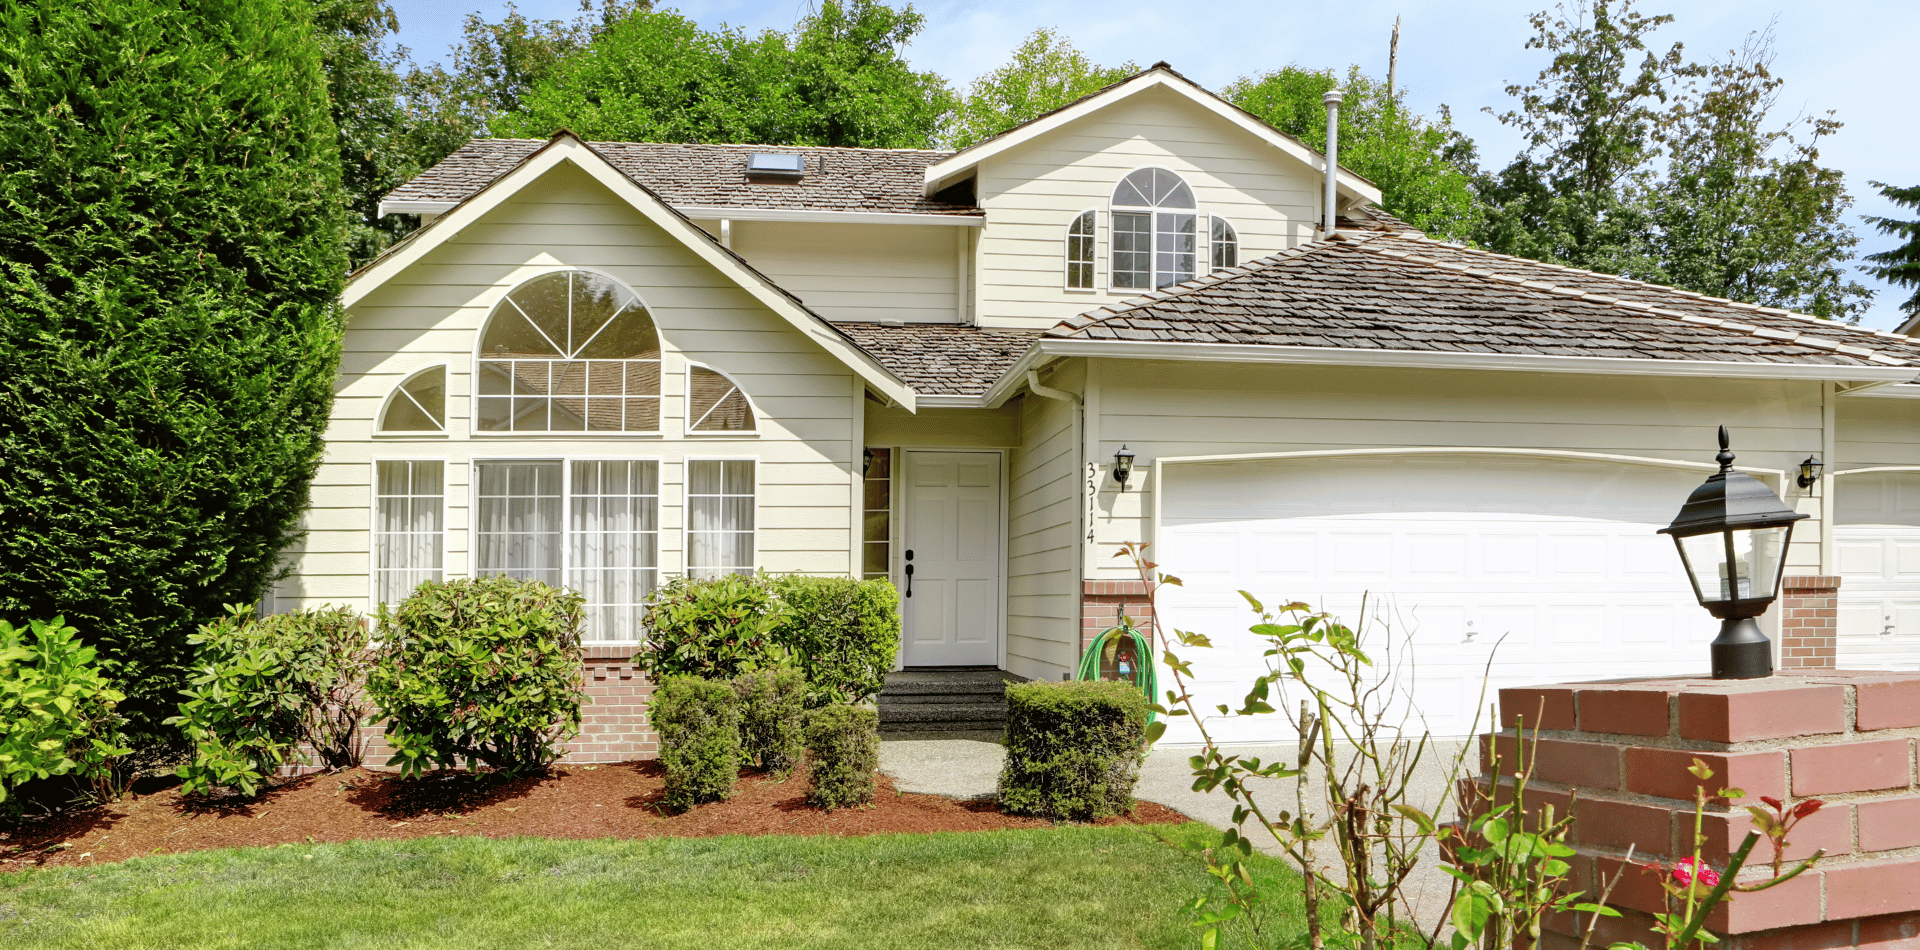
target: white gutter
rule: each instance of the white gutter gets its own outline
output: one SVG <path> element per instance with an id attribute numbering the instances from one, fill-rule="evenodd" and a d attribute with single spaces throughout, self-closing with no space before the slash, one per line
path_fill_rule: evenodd
<path id="1" fill-rule="evenodd" d="M 455 207 L 460 202 L 452 200 L 422 199 L 383 199 L 378 206 L 378 211 L 381 216 L 392 214 L 403 214 L 438 215 L 443 214 Z"/>
<path id="2" fill-rule="evenodd" d="M 1040 383 L 1037 370 L 1027 370 L 1026 377 L 1029 390 L 1038 396 L 1061 401 L 1077 406 L 1081 404 L 1082 400 L 1080 396 L 1067 391 L 1045 386 Z"/>

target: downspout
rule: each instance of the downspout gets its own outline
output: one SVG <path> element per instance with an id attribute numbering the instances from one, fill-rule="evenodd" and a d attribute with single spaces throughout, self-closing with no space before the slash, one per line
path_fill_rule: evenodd
<path id="1" fill-rule="evenodd" d="M 1327 138 L 1325 152 L 1325 177 L 1323 207 L 1324 218 L 1322 230 L 1323 238 L 1331 239 L 1335 235 L 1338 161 L 1337 148 L 1339 107 L 1343 100 L 1343 93 L 1336 87 L 1325 93 L 1323 99 L 1327 112 Z"/>
<path id="2" fill-rule="evenodd" d="M 1076 407 L 1081 405 L 1081 397 L 1068 391 L 1048 387 L 1040 383 L 1037 371 L 1030 369 L 1027 373 L 1027 381 L 1030 389 L 1035 395 L 1050 399 L 1067 402 Z"/>

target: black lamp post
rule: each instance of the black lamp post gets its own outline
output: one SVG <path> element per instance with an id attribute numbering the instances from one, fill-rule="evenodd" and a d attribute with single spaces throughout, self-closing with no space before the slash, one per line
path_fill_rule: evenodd
<path id="1" fill-rule="evenodd" d="M 1794 522 L 1809 517 L 1786 507 L 1774 492 L 1755 478 L 1732 470 L 1734 459 L 1726 426 L 1719 427 L 1719 471 L 1694 490 L 1671 525 L 1659 531 L 1673 537 L 1700 604 L 1723 623 L 1720 633 L 1711 645 L 1712 676 L 1716 679 L 1744 679 L 1770 676 L 1773 668 L 1770 643 L 1754 621 L 1776 598 Z"/>

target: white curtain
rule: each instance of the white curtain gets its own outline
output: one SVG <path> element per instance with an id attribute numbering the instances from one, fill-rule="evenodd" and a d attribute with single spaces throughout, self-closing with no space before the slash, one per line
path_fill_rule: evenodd
<path id="1" fill-rule="evenodd" d="M 657 582 L 658 492 L 658 463 L 650 461 L 572 461 L 569 512 L 568 585 L 583 594 L 587 602 L 586 640 L 593 641 L 638 641 L 641 637 L 642 604 Z"/>
<path id="2" fill-rule="evenodd" d="M 726 573 L 751 573 L 754 569 L 754 462 L 750 460 L 695 460 L 688 462 L 688 573 L 695 577 L 710 577 Z"/>
<path id="3" fill-rule="evenodd" d="M 561 461 L 514 462 L 477 462 L 478 487 L 474 529 L 476 576 L 504 575 L 543 582 L 556 587 L 562 585 L 562 531 L 563 469 Z"/>
<path id="4" fill-rule="evenodd" d="M 420 582 L 442 579 L 442 539 L 444 523 L 444 463 L 440 461 L 383 461 L 376 463 L 375 559 L 374 602 L 399 605 Z"/>

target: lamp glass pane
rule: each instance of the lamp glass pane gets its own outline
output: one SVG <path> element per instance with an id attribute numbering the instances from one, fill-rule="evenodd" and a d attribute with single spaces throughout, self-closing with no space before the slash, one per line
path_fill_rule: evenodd
<path id="1" fill-rule="evenodd" d="M 1770 598 L 1776 595 L 1774 588 L 1781 573 L 1781 565 L 1785 552 L 1790 527 L 1780 526 L 1734 532 L 1734 545 L 1742 587 L 1742 598 Z"/>
<path id="2" fill-rule="evenodd" d="M 1686 561 L 1703 603 L 1711 603 L 1773 597 L 1790 528 L 1782 526 L 1711 533 L 1679 539 Z M 1732 558 L 1728 558 L 1730 538 Z"/>

